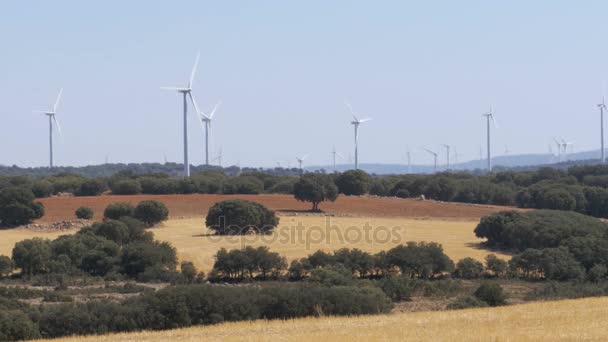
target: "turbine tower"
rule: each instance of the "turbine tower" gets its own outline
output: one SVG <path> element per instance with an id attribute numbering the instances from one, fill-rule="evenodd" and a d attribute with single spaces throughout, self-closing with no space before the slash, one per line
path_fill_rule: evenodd
<path id="1" fill-rule="evenodd" d="M 562 162 L 561 161 L 561 158 L 562 144 L 558 139 L 554 137 L 553 139 L 557 147 L 557 151 L 558 163 Z"/>
<path id="2" fill-rule="evenodd" d="M 301 157 L 296 157 L 301 173 L 303 173 L 303 169 L 302 164 L 303 166 L 303 162 L 308 156 L 308 154 L 305 155 Z"/>
<path id="3" fill-rule="evenodd" d="M 219 150 L 219 152 L 217 156 L 214 160 L 215 162 L 217 159 L 218 163 L 218 164 L 221 168 L 222 166 L 222 162 L 223 156 L 222 147 L 220 147 Z"/>
<path id="4" fill-rule="evenodd" d="M 190 170 L 188 156 L 188 134 L 187 129 L 188 125 L 187 114 L 187 100 L 188 96 L 194 104 L 194 101 L 191 93 L 192 89 L 192 86 L 196 70 L 199 62 L 200 52 L 198 52 L 196 57 L 194 65 L 192 69 L 188 83 L 186 87 L 161 87 L 161 89 L 166 90 L 172 90 L 182 94 L 183 96 L 183 138 L 184 160 L 184 177 L 190 177 Z"/>
<path id="5" fill-rule="evenodd" d="M 411 154 L 409 150 L 409 148 L 407 148 L 406 157 L 407 155 L 407 166 L 408 174 L 411 174 Z"/>
<path id="6" fill-rule="evenodd" d="M 332 152 L 333 164 L 333 170 L 335 173 L 336 169 L 336 157 L 338 157 L 342 159 L 344 159 L 344 158 L 341 154 L 336 151 L 335 145 L 334 144 Z"/>
<path id="7" fill-rule="evenodd" d="M 209 138 L 211 134 L 211 124 L 215 113 L 221 103 L 219 100 L 212 110 L 209 115 L 205 114 L 204 112 L 199 110 L 196 102 L 193 95 L 191 95 L 192 101 L 196 111 L 200 116 L 200 120 L 202 127 L 204 131 L 205 155 L 205 165 L 209 165 Z"/>
<path id="8" fill-rule="evenodd" d="M 600 147 L 601 155 L 601 163 L 605 163 L 605 157 L 604 136 L 604 110 L 606 110 L 606 108 L 604 96 L 602 96 L 602 101 L 601 103 L 597 105 L 600 110 L 600 130 L 601 138 L 600 136 L 601 144 L 601 149 Z"/>
<path id="9" fill-rule="evenodd" d="M 434 159 L 434 168 L 433 170 L 434 174 L 437 170 L 437 159 L 438 153 L 435 152 L 425 148 L 423 149 L 429 153 L 429 154 L 433 155 Z"/>
<path id="10" fill-rule="evenodd" d="M 49 168 L 53 168 L 54 164 L 53 153 L 53 121 L 57 127 L 58 132 L 61 136 L 61 129 L 59 123 L 56 118 L 56 114 L 58 105 L 62 96 L 63 88 L 61 88 L 57 97 L 54 105 L 52 111 L 42 111 L 38 110 L 33 112 L 44 114 L 48 116 L 49 122 Z"/>
<path id="11" fill-rule="evenodd" d="M 490 107 L 490 111 L 482 115 L 482 116 L 486 117 L 487 135 L 487 168 L 488 172 L 491 172 L 491 137 L 490 122 L 491 120 L 495 126 L 493 107 L 491 105 Z"/>
<path id="12" fill-rule="evenodd" d="M 450 166 L 450 145 L 446 144 L 442 144 L 442 145 L 446 150 L 446 156 L 447 160 L 446 161 L 446 170 L 449 170 Z"/>
<path id="13" fill-rule="evenodd" d="M 355 170 L 358 169 L 358 131 L 359 125 L 363 123 L 371 120 L 371 118 L 361 119 L 358 118 L 349 103 L 346 103 L 346 104 L 350 111 L 354 119 L 351 123 L 354 127 L 354 149 L 355 153 L 354 166 Z"/>

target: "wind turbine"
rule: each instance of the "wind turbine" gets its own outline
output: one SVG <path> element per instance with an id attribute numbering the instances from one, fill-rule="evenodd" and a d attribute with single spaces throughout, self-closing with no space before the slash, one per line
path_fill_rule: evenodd
<path id="1" fill-rule="evenodd" d="M 308 154 L 305 155 L 301 157 L 296 157 L 299 167 L 300 170 L 303 174 L 303 167 L 302 169 L 303 162 L 308 156 Z"/>
<path id="2" fill-rule="evenodd" d="M 600 128 L 601 140 L 601 163 L 605 163 L 605 157 L 604 136 L 604 110 L 606 110 L 606 108 L 604 94 L 602 94 L 602 101 L 601 103 L 597 105 L 600 110 Z"/>
<path id="3" fill-rule="evenodd" d="M 449 170 L 450 166 L 450 145 L 446 144 L 442 144 L 442 145 L 446 150 L 446 156 L 447 160 L 446 161 L 446 170 Z"/>
<path id="4" fill-rule="evenodd" d="M 213 159 L 213 161 L 218 161 L 218 164 L 221 168 L 222 166 L 222 164 L 223 154 L 221 146 L 219 149 L 219 152 L 216 158 Z"/>
<path id="5" fill-rule="evenodd" d="M 57 107 L 58 107 L 62 94 L 64 88 L 61 88 L 57 97 L 54 105 L 52 111 L 42 111 L 38 110 L 33 112 L 45 114 L 44 115 L 48 115 L 49 123 L 49 168 L 53 168 L 54 164 L 53 155 L 53 121 L 57 127 L 58 132 L 61 136 L 61 128 L 56 118 Z"/>
<path id="6" fill-rule="evenodd" d="M 346 104 L 350 111 L 354 119 L 351 123 L 354 127 L 354 139 L 355 149 L 354 147 L 355 153 L 355 160 L 354 165 L 355 169 L 358 169 L 358 131 L 359 125 L 365 122 L 372 120 L 371 118 L 361 119 L 358 118 L 349 103 L 346 103 Z"/>
<path id="7" fill-rule="evenodd" d="M 435 152 L 425 148 L 422 148 L 430 154 L 433 155 L 434 159 L 434 171 L 432 172 L 436 172 L 437 168 L 437 159 L 438 153 Z"/>
<path id="8" fill-rule="evenodd" d="M 553 137 L 554 142 L 556 143 L 557 149 L 558 163 L 562 162 L 561 161 L 561 158 L 562 144 L 557 138 Z"/>
<path id="9" fill-rule="evenodd" d="M 188 133 L 187 129 L 188 125 L 187 114 L 187 100 L 188 96 L 194 104 L 194 101 L 191 93 L 192 89 L 192 86 L 197 67 L 199 62 L 200 52 L 198 52 L 196 57 L 194 65 L 192 69 L 188 83 L 186 87 L 161 87 L 161 89 L 166 90 L 172 90 L 177 92 L 183 94 L 183 138 L 184 160 L 184 177 L 190 177 L 190 170 L 188 158 Z"/>
<path id="10" fill-rule="evenodd" d="M 488 172 L 491 172 L 491 138 L 490 123 L 490 119 L 493 123 L 495 127 L 496 125 L 494 115 L 493 107 L 491 105 L 490 107 L 490 111 L 482 115 L 482 116 L 486 117 L 487 135 L 487 168 Z"/>
<path id="11" fill-rule="evenodd" d="M 335 146 L 333 146 L 332 154 L 333 160 L 333 170 L 335 173 L 336 169 L 336 157 L 338 157 L 342 159 L 344 159 L 344 158 L 341 154 L 336 151 Z"/>
<path id="12" fill-rule="evenodd" d="M 407 148 L 406 156 L 407 158 L 407 162 L 408 174 L 411 174 L 411 154 L 409 148 Z"/>
<path id="13" fill-rule="evenodd" d="M 205 114 L 204 112 L 199 110 L 195 100 L 194 101 L 194 96 L 191 95 L 192 101 L 196 112 L 200 114 L 200 118 L 202 126 L 204 130 L 205 142 L 205 165 L 209 165 L 209 140 L 212 120 L 214 115 L 221 103 L 219 100 L 212 110 L 209 115 Z"/>

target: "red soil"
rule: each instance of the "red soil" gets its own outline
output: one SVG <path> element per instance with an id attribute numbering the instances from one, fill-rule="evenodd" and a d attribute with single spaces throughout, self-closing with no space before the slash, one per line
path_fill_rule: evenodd
<path id="1" fill-rule="evenodd" d="M 91 197 L 63 197 L 47 198 L 39 200 L 45 205 L 46 214 L 39 222 L 52 222 L 73 219 L 75 210 L 81 206 L 91 207 L 95 213 L 95 219 L 100 219 L 106 206 L 111 203 L 118 202 L 129 202 L 136 205 L 139 201 L 150 199 L 162 201 L 169 208 L 171 217 L 188 217 L 205 215 L 209 207 L 220 200 L 239 198 L 258 202 L 272 209 L 279 211 L 304 211 L 310 209 L 310 204 L 296 201 L 291 195 L 208 195 L 194 194 L 192 195 L 138 195 L 120 196 L 114 195 Z M 477 219 L 481 217 L 498 211 L 512 209 L 508 207 L 451 203 L 400 199 L 396 198 L 362 197 L 340 196 L 337 201 L 320 203 L 321 209 L 330 214 L 360 216 L 406 217 L 415 218 L 462 219 Z"/>

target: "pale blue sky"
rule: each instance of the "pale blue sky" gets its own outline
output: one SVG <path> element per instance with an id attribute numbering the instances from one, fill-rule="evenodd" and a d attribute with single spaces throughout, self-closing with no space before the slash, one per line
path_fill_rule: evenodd
<path id="1" fill-rule="evenodd" d="M 311 154 L 306 164 L 330 164 L 332 144 L 345 156 L 352 152 L 352 120 L 343 103 L 348 98 L 357 112 L 375 119 L 360 128 L 360 162 L 403 163 L 406 145 L 410 146 L 416 164 L 433 162 L 419 147 L 440 150 L 440 143 L 452 144 L 462 160 L 477 158 L 485 133 L 481 115 L 493 102 L 499 124 L 493 144 L 494 155 L 503 153 L 507 144 L 511 153 L 546 152 L 552 136 L 561 136 L 576 143 L 576 150 L 599 148 L 599 115 L 596 107 L 601 93 L 601 81 L 608 78 L 608 1 L 546 1 L 97 1 L 6 1 L 0 4 L 0 165 L 47 166 L 47 120 L 30 111 L 51 106 L 60 87 L 66 88 L 58 116 L 64 133 L 56 145 L 56 165 L 99 164 L 108 153 L 110 162 L 161 162 L 165 153 L 170 161 L 182 161 L 181 104 L 178 94 L 161 91 L 158 87 L 184 84 L 187 79 L 197 50 L 201 49 L 201 61 L 194 85 L 198 103 L 208 109 L 220 98 L 223 102 L 214 122 L 214 153 L 222 145 L 225 163 L 255 166 L 296 165 L 295 155 Z M 204 160 L 201 127 L 190 115 L 190 160 L 198 165 Z"/>

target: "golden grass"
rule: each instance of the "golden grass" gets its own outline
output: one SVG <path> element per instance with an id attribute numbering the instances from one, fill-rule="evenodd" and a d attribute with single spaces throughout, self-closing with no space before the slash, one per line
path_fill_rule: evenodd
<path id="1" fill-rule="evenodd" d="M 266 236 L 255 235 L 241 236 L 213 236 L 210 231 L 203 227 L 204 218 L 173 219 L 152 230 L 158 240 L 167 241 L 177 248 L 179 259 L 192 261 L 200 269 L 206 272 L 210 271 L 214 261 L 213 257 L 220 248 L 234 249 L 246 246 L 268 246 L 271 250 L 287 257 L 288 261 L 309 255 L 317 250 L 332 251 L 344 247 L 361 249 L 373 253 L 391 248 L 407 241 L 418 241 L 437 242 L 442 244 L 447 255 L 455 261 L 464 257 L 471 257 L 481 260 L 490 252 L 476 247 L 480 240 L 475 237 L 473 231 L 478 221 L 453 221 L 426 219 L 358 217 L 327 217 L 305 216 L 282 216 L 278 227 L 273 234 Z M 61 235 L 74 233 L 76 231 L 62 232 L 40 232 L 21 229 L 0 231 L 0 255 L 11 255 L 15 243 L 28 238 L 39 237 L 53 239 Z"/>
<path id="2" fill-rule="evenodd" d="M 232 249 L 241 248 L 248 245 L 255 246 L 268 246 L 271 250 L 287 257 L 288 261 L 305 256 L 319 250 L 332 251 L 344 247 L 361 249 L 373 253 L 391 248 L 407 241 L 418 241 L 437 242 L 443 245 L 445 252 L 454 260 L 471 257 L 481 260 L 490 252 L 476 247 L 480 240 L 475 237 L 473 230 L 479 221 L 462 221 L 428 220 L 400 218 L 293 216 L 284 216 L 280 218 L 280 224 L 273 234 L 268 236 L 253 235 L 243 236 L 212 236 L 210 231 L 203 229 L 203 217 L 197 218 L 167 221 L 162 227 L 154 228 L 153 231 L 157 239 L 170 242 L 177 248 L 180 259 L 193 261 L 197 267 L 207 272 L 211 269 L 214 261 L 213 257 L 220 248 Z M 297 229 L 299 223 L 303 227 Z M 333 228 L 327 229 L 328 225 Z"/>
<path id="3" fill-rule="evenodd" d="M 495 308 L 472 309 L 457 311 L 444 311 L 405 313 L 373 316 L 307 318 L 288 320 L 238 322 L 228 323 L 213 326 L 197 327 L 165 331 L 116 334 L 100 336 L 63 338 L 58 340 L 63 342 L 90 341 L 266 341 L 397 341 L 405 340 L 422 341 L 560 341 L 580 340 L 603 341 L 608 335 L 608 326 L 604 323 L 608 314 L 608 297 L 548 302 L 541 302 Z"/>

